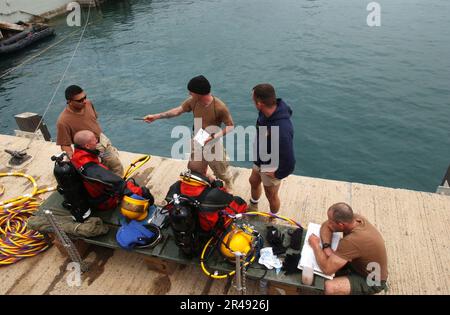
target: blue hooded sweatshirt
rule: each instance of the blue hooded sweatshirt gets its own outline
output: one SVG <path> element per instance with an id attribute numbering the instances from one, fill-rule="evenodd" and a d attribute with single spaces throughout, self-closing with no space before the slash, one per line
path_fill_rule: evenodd
<path id="1" fill-rule="evenodd" d="M 259 135 L 261 126 L 266 126 L 268 131 L 266 139 L 267 143 L 267 154 L 271 154 L 271 127 L 275 126 L 279 126 L 279 163 L 278 168 L 275 172 L 275 178 L 282 179 L 293 173 L 295 166 L 294 148 L 293 145 L 294 129 L 291 121 L 292 109 L 281 99 L 277 99 L 277 108 L 273 114 L 269 117 L 267 117 L 261 112 L 259 112 L 257 123 L 257 130 L 256 141 L 257 149 L 255 165 L 259 166 L 264 165 L 268 165 L 271 163 L 271 159 L 267 161 L 262 161 L 261 159 L 259 150 L 260 142 Z"/>

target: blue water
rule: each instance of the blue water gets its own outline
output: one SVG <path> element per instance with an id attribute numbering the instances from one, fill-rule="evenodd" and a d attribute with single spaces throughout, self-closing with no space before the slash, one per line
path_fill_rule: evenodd
<path id="1" fill-rule="evenodd" d="M 91 12 L 91 20 L 72 65 L 45 118 L 53 136 L 57 116 L 65 106 L 63 92 L 67 85 L 75 83 L 83 86 L 99 113 L 102 126 L 115 145 L 122 150 L 169 156 L 172 144 L 171 129 L 178 124 L 192 125 L 190 113 L 171 120 L 160 120 L 150 126 L 131 118 L 176 107 L 187 96 L 186 83 L 192 76 L 202 73 L 212 82 L 213 93 L 228 103 L 236 125 L 254 125 L 256 114 L 250 98 L 251 87 L 260 82 L 270 82 L 275 86 L 279 95 L 293 107 L 295 128 L 296 174 L 317 177 L 428 191 L 435 191 L 450 161 L 449 119 L 450 115 L 450 25 L 450 2 L 446 0 L 380 0 L 382 27 L 368 27 L 366 23 L 368 0 L 242 0 L 214 1 L 208 0 L 122 1 L 114 0 Z M 78 39 L 77 34 L 0 80 L 0 133 L 12 134 L 15 127 L 14 114 L 29 111 L 43 113 L 61 77 Z M 65 24 L 65 17 L 52 21 L 58 34 L 55 39 L 42 43 L 25 53 L 0 61 L 0 74 L 74 31 Z M 251 166 L 250 162 L 235 162 L 239 166 Z"/>

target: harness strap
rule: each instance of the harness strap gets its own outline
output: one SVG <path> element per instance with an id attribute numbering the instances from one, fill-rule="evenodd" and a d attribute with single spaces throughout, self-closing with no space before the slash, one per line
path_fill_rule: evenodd
<path id="1" fill-rule="evenodd" d="M 216 105 L 215 98 L 213 95 L 213 103 L 214 117 L 217 122 L 217 118 Z M 192 110 L 194 118 L 195 118 L 195 109 L 198 103 L 197 101 L 194 105 L 194 106 Z M 193 132 L 194 130 L 194 124 L 193 126 Z"/>

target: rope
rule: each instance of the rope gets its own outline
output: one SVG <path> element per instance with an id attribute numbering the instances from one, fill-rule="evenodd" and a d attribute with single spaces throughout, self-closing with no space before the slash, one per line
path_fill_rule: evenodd
<path id="1" fill-rule="evenodd" d="M 89 5 L 88 13 L 86 22 L 84 26 L 77 44 L 73 53 L 65 69 L 61 78 L 58 83 L 52 96 L 34 132 L 35 134 L 40 127 L 43 121 L 45 116 L 50 108 L 62 83 L 70 67 L 80 45 L 81 41 L 84 36 L 85 31 L 89 23 L 90 13 L 91 9 L 91 5 Z M 26 148 L 21 151 L 28 150 L 35 137 L 31 137 L 29 142 Z M 91 3 L 92 5 L 92 0 Z"/>
<path id="2" fill-rule="evenodd" d="M 43 234 L 27 228 L 27 224 L 28 218 L 37 211 L 40 204 L 34 197 L 40 194 L 56 190 L 56 187 L 49 187 L 39 190 L 36 182 L 33 177 L 22 173 L 0 173 L 0 177 L 12 176 L 19 177 L 23 177 L 29 180 L 33 186 L 31 193 L 9 199 L 0 203 L 0 265 L 9 265 L 17 262 L 25 258 L 34 256 L 46 250 L 49 246 Z"/>
<path id="3" fill-rule="evenodd" d="M 0 74 L 0 79 L 1 79 L 5 77 L 14 71 L 23 66 L 29 62 L 35 59 L 46 52 L 52 48 L 56 46 L 68 38 L 72 36 L 77 32 L 79 31 L 77 30 L 74 31 L 64 38 L 55 43 L 48 47 L 44 49 L 40 52 L 33 56 L 32 56 L 24 61 L 18 65 L 10 69 L 1 75 Z"/>

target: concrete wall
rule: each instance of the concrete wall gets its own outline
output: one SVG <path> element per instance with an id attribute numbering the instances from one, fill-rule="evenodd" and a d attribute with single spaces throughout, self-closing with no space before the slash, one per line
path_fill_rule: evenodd
<path id="1" fill-rule="evenodd" d="M 65 8 L 68 3 L 73 2 L 70 0 L 0 0 L 0 20 L 7 22 L 14 23 L 20 20 L 25 21 L 29 20 L 35 15 L 42 15 L 49 18 L 62 13 L 65 12 Z"/>

